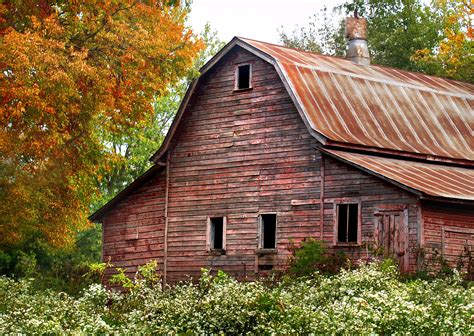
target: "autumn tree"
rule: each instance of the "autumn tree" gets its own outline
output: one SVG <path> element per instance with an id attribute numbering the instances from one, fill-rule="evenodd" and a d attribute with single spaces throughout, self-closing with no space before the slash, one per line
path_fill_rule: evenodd
<path id="1" fill-rule="evenodd" d="M 126 134 L 109 134 L 108 142 L 111 146 L 107 147 L 112 153 L 113 160 L 109 162 L 111 168 L 99 175 L 104 177 L 98 182 L 100 192 L 91 207 L 94 211 L 113 197 L 151 166 L 149 159 L 159 148 L 177 111 L 188 86 L 199 74 L 199 69 L 226 44 L 218 39 L 216 31 L 207 23 L 199 35 L 205 46 L 203 50 L 196 55 L 192 65 L 184 76 L 174 84 L 170 86 L 167 94 L 163 96 L 156 96 L 153 102 L 154 113 L 149 116 L 142 126 Z"/>
<path id="2" fill-rule="evenodd" d="M 434 9 L 442 13 L 445 17 L 443 31 L 444 29 L 444 37 L 432 48 L 427 47 L 417 50 L 412 56 L 412 60 L 419 66 L 425 68 L 427 72 L 437 75 L 456 79 L 474 83 L 474 31 L 472 25 L 472 19 L 474 15 L 474 8 L 470 0 L 436 0 L 433 5 Z"/>
<path id="3" fill-rule="evenodd" d="M 131 134 L 153 115 L 153 101 L 158 97 L 166 94 L 170 86 L 185 75 L 201 47 L 201 43 L 184 24 L 189 8 L 178 1 L 108 1 L 104 0 L 82 1 L 55 0 L 51 1 L 7 0 L 0 4 L 0 237 L 0 246 L 9 246 L 34 238 L 59 247 L 67 244 L 77 229 L 87 225 L 88 206 L 96 188 L 96 174 L 114 159 L 108 140 L 111 134 Z"/>

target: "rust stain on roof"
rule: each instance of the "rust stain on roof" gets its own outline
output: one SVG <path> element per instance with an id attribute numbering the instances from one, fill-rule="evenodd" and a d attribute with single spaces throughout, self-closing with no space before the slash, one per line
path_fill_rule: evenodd
<path id="1" fill-rule="evenodd" d="M 344 161 L 352 164 L 394 182 L 423 193 L 430 196 L 466 200 L 474 200 L 474 169 L 464 168 L 437 164 L 382 157 L 371 155 L 361 154 L 329 149 L 325 149 L 324 151 Z"/>
<path id="2" fill-rule="evenodd" d="M 474 85 L 385 67 L 359 65 L 345 59 L 296 50 L 253 40 L 240 38 L 244 42 L 273 58 L 278 64 L 312 128 L 330 140 L 336 142 L 456 159 L 474 160 L 473 128 L 474 122 Z"/>

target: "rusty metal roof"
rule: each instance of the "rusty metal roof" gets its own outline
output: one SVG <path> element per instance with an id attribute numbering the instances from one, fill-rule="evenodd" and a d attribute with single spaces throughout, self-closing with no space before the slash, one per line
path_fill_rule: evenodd
<path id="1" fill-rule="evenodd" d="M 311 128 L 330 141 L 383 149 L 454 159 L 474 160 L 473 128 L 474 122 L 474 85 L 380 66 L 362 66 L 342 58 L 321 55 L 248 39 L 236 38 L 268 56 L 281 72 Z"/>
<path id="2" fill-rule="evenodd" d="M 330 149 L 324 149 L 323 151 L 337 158 L 398 185 L 409 189 L 421 192 L 422 194 L 434 197 L 449 198 L 464 200 L 474 200 L 474 169 L 431 163 L 397 159 Z"/>

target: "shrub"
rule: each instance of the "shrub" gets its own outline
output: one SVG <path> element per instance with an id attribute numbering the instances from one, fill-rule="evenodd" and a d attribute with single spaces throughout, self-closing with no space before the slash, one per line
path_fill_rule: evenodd
<path id="1" fill-rule="evenodd" d="M 97 284 L 91 285 L 76 298 L 62 292 L 46 291 L 36 291 L 27 280 L 16 281 L 5 277 L 0 277 L 0 334 L 174 334 L 330 334 L 473 334 L 472 318 L 474 311 L 474 287 L 463 287 L 458 273 L 442 279 L 400 281 L 396 265 L 386 263 L 362 266 L 356 270 L 342 270 L 338 275 L 326 276 L 317 273 L 313 276 L 285 282 L 273 287 L 267 287 L 261 282 L 239 282 L 220 271 L 214 277 L 205 269 L 198 283 L 182 283 L 172 288 L 162 289 L 152 266 L 146 267 L 133 282 L 134 286 L 126 293 L 119 293 Z"/>
<path id="2" fill-rule="evenodd" d="M 99 262 L 101 257 L 101 228 L 98 224 L 91 228 L 77 233 L 77 238 L 73 245 L 63 249 L 55 249 L 39 241 L 33 237 L 22 245 L 13 247 L 0 246 L 0 276 L 5 275 L 19 279 L 24 278 L 35 278 L 32 286 L 39 290 L 45 290 L 49 288 L 70 293 L 75 294 L 92 283 L 93 278 L 85 275 L 88 273 L 90 264 Z"/>
<path id="3" fill-rule="evenodd" d="M 348 259 L 342 250 L 335 253 L 329 253 L 326 248 L 324 242 L 312 238 L 303 240 L 300 246 L 291 245 L 289 250 L 293 253 L 290 258 L 288 270 L 289 274 L 297 277 L 310 275 L 316 271 L 318 271 L 324 274 L 336 274 L 343 266 L 347 264 Z"/>

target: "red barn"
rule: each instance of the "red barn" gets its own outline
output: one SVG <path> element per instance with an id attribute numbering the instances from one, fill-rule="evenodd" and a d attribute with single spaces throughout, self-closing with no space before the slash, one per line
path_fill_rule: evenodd
<path id="1" fill-rule="evenodd" d="M 321 55 L 242 38 L 235 38 L 202 68 L 200 77 L 191 84 L 162 146 L 151 158 L 155 165 L 94 214 L 90 219 L 103 224 L 103 258 L 133 273 L 137 266 L 156 258 L 165 281 L 171 282 L 198 276 L 203 267 L 223 270 L 239 278 L 250 277 L 283 267 L 289 257 L 288 244 L 312 237 L 323 240 L 333 250 L 344 250 L 355 259 L 367 257 L 365 243 L 382 247 L 385 254 L 397 258 L 403 271 L 417 271 L 436 251 L 453 265 L 474 250 L 474 213 L 473 126 L 474 85 L 385 67 L 365 65 L 364 54 L 351 60 Z"/>

